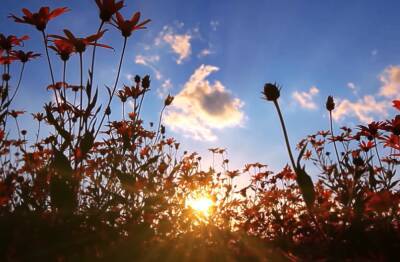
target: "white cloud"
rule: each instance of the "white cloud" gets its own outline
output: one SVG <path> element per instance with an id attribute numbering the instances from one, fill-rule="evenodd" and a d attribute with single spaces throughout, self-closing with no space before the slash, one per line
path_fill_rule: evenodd
<path id="1" fill-rule="evenodd" d="M 376 56 L 378 54 L 378 50 L 377 49 L 373 49 L 371 52 L 371 53 L 372 56 Z"/>
<path id="2" fill-rule="evenodd" d="M 339 100 L 338 99 L 336 109 L 332 112 L 333 120 L 338 121 L 348 117 L 357 117 L 361 121 L 365 123 L 373 121 L 375 117 L 387 116 L 388 105 L 390 106 L 387 101 L 376 101 L 375 97 L 371 95 L 367 95 L 360 99 L 355 102 L 350 101 L 347 99 Z"/>
<path id="3" fill-rule="evenodd" d="M 295 91 L 292 95 L 296 102 L 303 108 L 311 110 L 317 109 L 317 105 L 316 104 L 313 100 L 315 96 L 319 93 L 319 89 L 317 87 L 313 86 L 308 90 L 310 91 L 306 92 L 301 92 Z"/>
<path id="4" fill-rule="evenodd" d="M 155 45 L 159 45 L 163 42 L 167 43 L 170 47 L 173 53 L 177 54 L 178 56 L 177 61 L 176 59 L 177 64 L 181 64 L 184 60 L 188 59 L 191 54 L 192 50 L 191 49 L 191 43 L 192 35 L 189 33 L 181 34 L 177 34 L 173 28 L 169 26 L 164 26 L 164 27 L 155 41 Z"/>
<path id="5" fill-rule="evenodd" d="M 244 104 L 240 99 L 233 97 L 230 91 L 218 80 L 212 83 L 206 80 L 209 75 L 219 70 L 219 68 L 211 65 L 201 65 L 192 75 L 186 83 L 181 91 L 176 97 L 172 105 L 165 114 L 165 122 L 173 131 L 181 131 L 185 135 L 198 140 L 205 140 L 212 141 L 218 139 L 213 131 L 229 127 L 240 126 L 243 122 L 244 118 L 244 114 L 241 109 Z"/>
<path id="6" fill-rule="evenodd" d="M 172 89 L 173 85 L 170 79 L 165 79 L 160 88 L 157 89 L 157 93 L 160 98 L 164 98 L 169 94 L 171 89 Z"/>
<path id="7" fill-rule="evenodd" d="M 135 58 L 135 63 L 138 64 L 146 66 L 153 70 L 156 76 L 156 79 L 160 80 L 162 78 L 162 74 L 161 73 L 155 65 L 155 63 L 159 61 L 160 59 L 160 57 L 158 55 L 150 56 L 137 55 Z"/>
<path id="8" fill-rule="evenodd" d="M 199 54 L 198 55 L 199 58 L 207 56 L 212 54 L 212 51 L 210 49 L 206 48 L 206 49 L 201 50 Z"/>
<path id="9" fill-rule="evenodd" d="M 390 66 L 379 76 L 380 80 L 383 84 L 383 85 L 380 89 L 379 95 L 389 98 L 398 98 L 400 93 L 400 66 Z"/>
<path id="10" fill-rule="evenodd" d="M 210 26 L 213 31 L 217 31 L 217 29 L 219 25 L 219 21 L 213 20 L 211 21 L 210 22 Z"/>
<path id="11" fill-rule="evenodd" d="M 358 90 L 357 86 L 353 83 L 352 82 L 348 82 L 347 85 L 347 87 L 351 90 L 354 95 L 357 95 L 358 91 Z"/>

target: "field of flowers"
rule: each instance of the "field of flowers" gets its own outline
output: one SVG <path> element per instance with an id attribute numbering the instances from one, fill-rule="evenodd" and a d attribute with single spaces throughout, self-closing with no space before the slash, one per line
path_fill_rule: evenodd
<path id="1" fill-rule="evenodd" d="M 179 142 L 168 136 L 162 123 L 163 112 L 173 103 L 174 97 L 167 95 L 158 122 L 146 130 L 142 109 L 151 86 L 151 76 L 136 76 L 130 86 L 120 85 L 120 74 L 131 35 L 151 25 L 150 19 L 141 19 L 141 12 L 136 12 L 129 18 L 124 18 L 119 12 L 123 7 L 123 1 L 107 0 L 95 0 L 99 13 L 99 26 L 96 33 L 80 37 L 65 29 L 60 36 L 46 31 L 47 24 L 69 10 L 65 7 L 52 10 L 42 6 L 37 12 L 23 9 L 21 14 L 10 14 L 11 20 L 32 29 L 43 38 L 43 55 L 19 49 L 29 47 L 29 36 L 0 35 L 0 64 L 3 70 L 0 94 L 0 261 L 267 261 L 360 260 L 383 261 L 397 258 L 400 247 L 400 187 L 397 172 L 400 159 L 400 116 L 350 128 L 333 126 L 332 113 L 335 109 L 334 97 L 327 97 L 326 108 L 331 118 L 326 129 L 308 136 L 299 142 L 294 150 L 289 143 L 290 130 L 286 130 L 283 114 L 279 105 L 281 89 L 277 84 L 266 83 L 261 91 L 264 99 L 277 109 L 283 133 L 282 150 L 287 150 L 289 164 L 279 173 L 271 172 L 264 163 L 251 163 L 239 170 L 229 170 L 225 149 L 213 148 L 209 152 L 221 161 L 222 169 L 200 168 L 201 157 L 195 153 L 181 152 Z M 54 98 L 36 112 L 26 112 L 14 107 L 25 78 L 29 78 L 29 67 L 25 68 L 31 59 L 46 59 L 49 68 L 43 69 L 43 76 L 49 79 L 48 91 Z M 93 83 L 96 78 L 96 48 L 114 49 L 101 41 L 107 29 L 121 32 L 122 50 L 115 50 L 115 55 L 119 55 L 113 86 L 106 87 L 108 95 L 105 104 L 99 104 L 99 92 Z M 80 59 L 79 84 L 69 84 L 67 74 L 69 59 L 74 56 Z M 21 114 L 30 114 L 38 129 L 27 131 L 19 120 Z M 112 100 L 119 100 L 123 109 L 121 119 L 111 119 Z M 307 170 L 306 163 L 317 167 L 314 182 Z M 249 184 L 244 186 L 236 182 L 239 176 L 249 177 Z M 63 72 L 54 72 L 55 63 L 61 63 Z M 125 106 L 130 101 L 134 106 L 132 112 L 126 111 Z M 11 75 L 11 67 L 20 69 L 20 75 Z M 394 100 L 393 107 L 400 111 L 400 100 Z M 46 125 L 51 133 L 42 131 Z"/>

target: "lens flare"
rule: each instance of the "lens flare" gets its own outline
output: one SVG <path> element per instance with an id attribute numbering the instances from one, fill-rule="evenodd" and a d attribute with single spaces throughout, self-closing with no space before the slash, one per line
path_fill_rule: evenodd
<path id="1" fill-rule="evenodd" d="M 203 196 L 200 197 L 192 198 L 187 199 L 186 204 L 195 211 L 204 216 L 209 216 L 210 214 L 211 207 L 215 204 L 213 202 L 210 198 Z"/>

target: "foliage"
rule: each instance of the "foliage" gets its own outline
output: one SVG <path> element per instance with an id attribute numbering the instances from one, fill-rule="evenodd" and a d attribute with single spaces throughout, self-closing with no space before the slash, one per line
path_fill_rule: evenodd
<path id="1" fill-rule="evenodd" d="M 271 261 L 331 259 L 358 259 L 383 260 L 393 258 L 400 245 L 400 200 L 399 185 L 396 176 L 400 153 L 400 114 L 389 120 L 357 126 L 356 132 L 343 126 L 339 135 L 334 135 L 331 117 L 330 131 L 321 131 L 302 140 L 297 146 L 299 154 L 295 162 L 278 101 L 281 89 L 274 84 L 266 84 L 263 93 L 268 101 L 273 102 L 279 115 L 292 168 L 288 165 L 279 173 L 270 172 L 266 165 L 258 163 L 247 164 L 242 170 L 231 170 L 224 149 L 217 148 L 209 149 L 214 157 L 221 157 L 221 168 L 201 169 L 201 157 L 195 153 L 181 152 L 179 143 L 166 135 L 162 120 L 163 111 L 174 101 L 170 95 L 165 99 L 158 125 L 146 129 L 140 114 L 144 100 L 150 89 L 151 81 L 149 76 L 136 76 L 131 86 L 124 86 L 117 90 L 127 42 L 133 32 L 143 28 L 150 20 L 140 21 L 140 12 L 135 13 L 128 21 L 119 13 L 124 1 L 98 0 L 100 25 L 96 33 L 85 37 L 77 37 L 67 29 L 64 36 L 46 34 L 46 26 L 49 21 L 69 10 L 65 8 L 50 9 L 43 6 L 37 14 L 24 9 L 24 17 L 10 16 L 17 22 L 35 26 L 42 35 L 51 81 L 47 89 L 53 93 L 54 100 L 44 105 L 43 111 L 31 115 L 38 125 L 34 141 L 29 141 L 27 131 L 20 129 L 19 116 L 26 112 L 11 108 L 20 86 L 26 63 L 40 55 L 16 50 L 28 37 L 0 36 L 0 61 L 4 69 L 0 94 L 0 261 L 60 260 L 90 260 L 200 261 L 219 260 L 223 261 L 248 260 Z M 99 105 L 99 90 L 94 88 L 95 74 L 96 47 L 112 48 L 98 42 L 105 32 L 104 27 L 111 24 L 121 31 L 123 44 L 113 87 L 106 87 L 108 98 L 105 105 Z M 79 85 L 68 83 L 66 77 L 67 65 L 71 56 L 78 56 L 80 62 Z M 188 204 L 187 200 L 201 196 L 206 197 L 213 202 L 207 213 L 201 212 Z M 122 105 L 122 120 L 112 120 L 110 104 L 117 95 Z M 302 160 L 311 161 L 319 170 L 318 180 L 313 183 Z M 21 73 L 14 89 L 9 69 L 20 61 Z M 62 62 L 63 74 L 53 74 L 52 63 Z M 90 63 L 83 63 L 83 53 L 88 51 L 88 46 L 93 46 Z M 245 186 L 236 183 L 239 176 L 250 177 L 249 184 Z M 335 108 L 333 97 L 328 97 L 327 108 L 330 114 Z M 134 106 L 132 112 L 125 113 L 125 105 L 129 100 Z M 50 127 L 51 133 L 40 134 L 42 125 Z M 83 64 L 90 64 L 88 76 L 84 76 Z M 10 130 L 12 123 L 17 127 L 16 139 Z M 51 56 L 48 49 L 54 50 L 58 58 Z M 394 107 L 399 109 L 400 101 L 394 101 Z M 337 155 L 331 156 L 332 143 Z M 62 75 L 62 79 L 57 82 L 54 75 Z"/>

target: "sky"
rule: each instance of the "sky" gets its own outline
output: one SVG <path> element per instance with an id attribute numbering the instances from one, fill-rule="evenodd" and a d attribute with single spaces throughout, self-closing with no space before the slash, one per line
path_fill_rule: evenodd
<path id="1" fill-rule="evenodd" d="M 261 162 L 267 164 L 272 170 L 279 171 L 288 161 L 281 129 L 273 104 L 261 99 L 261 92 L 265 82 L 275 82 L 282 86 L 280 104 L 287 124 L 292 148 L 301 139 L 309 134 L 328 129 L 328 121 L 325 102 L 328 95 L 334 95 L 337 106 L 334 112 L 334 126 L 355 125 L 394 116 L 390 101 L 400 96 L 400 23 L 398 16 L 400 1 L 346 0 L 257 0 L 204 0 L 200 1 L 174 0 L 151 0 L 135 1 L 129 0 L 121 13 L 130 17 L 135 11 L 140 11 L 143 19 L 152 19 L 146 30 L 138 31 L 129 39 L 119 86 L 132 84 L 131 76 L 149 74 L 151 78 L 151 95 L 145 99 L 144 120 L 157 122 L 164 98 L 170 93 L 176 97 L 173 105 L 166 110 L 163 121 L 167 128 L 167 133 L 181 143 L 182 150 L 195 151 L 202 155 L 206 166 L 212 157 L 207 149 L 217 147 L 226 148 L 232 169 L 243 167 L 245 163 Z M 9 12 L 20 16 L 22 7 L 37 11 L 40 6 L 60 7 L 68 6 L 71 11 L 51 21 L 46 33 L 61 34 L 61 29 L 68 28 L 79 36 L 95 33 L 99 25 L 98 10 L 93 0 L 74 1 L 70 0 L 3 0 L 0 12 L 0 30 L 3 34 L 30 35 L 32 40 L 27 41 L 23 49 L 44 53 L 39 34 L 33 27 L 15 23 L 7 18 Z M 49 83 L 46 60 L 42 58 L 28 63 L 20 92 L 13 107 L 31 112 L 41 111 L 43 102 L 51 100 L 51 94 L 45 90 Z M 115 50 L 98 50 L 95 77 L 101 94 L 105 94 L 104 85 L 112 85 L 123 41 L 116 29 L 107 24 L 108 30 L 101 42 L 113 46 Z M 78 81 L 78 65 L 76 56 L 68 69 L 68 81 Z M 122 108 L 116 101 L 111 108 L 114 114 L 120 114 Z M 27 120 L 21 124 L 27 130 L 34 129 Z M 56 69 L 60 70 L 60 65 L 55 64 Z"/>

